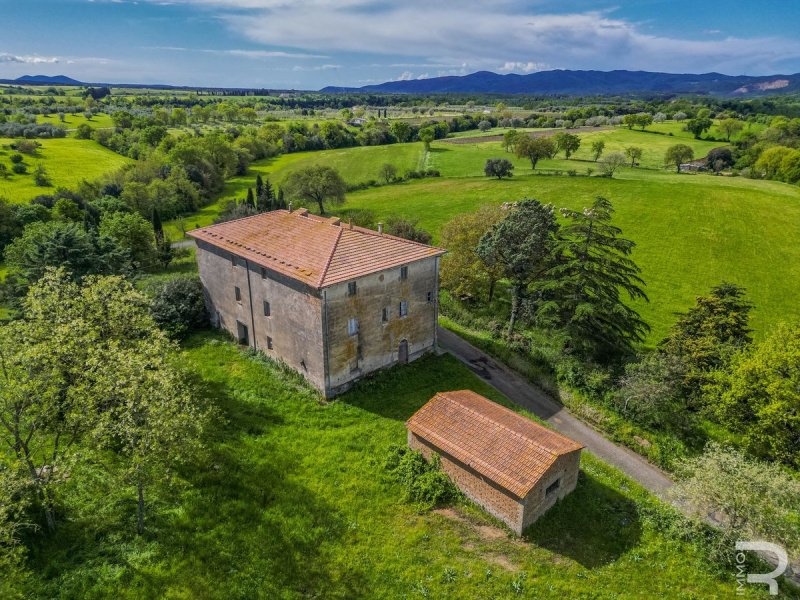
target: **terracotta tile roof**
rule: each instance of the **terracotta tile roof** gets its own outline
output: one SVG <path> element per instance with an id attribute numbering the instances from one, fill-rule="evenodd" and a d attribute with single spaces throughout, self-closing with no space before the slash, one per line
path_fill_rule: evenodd
<path id="1" fill-rule="evenodd" d="M 524 498 L 553 464 L 559 456 L 582 449 L 582 445 L 472 391 L 464 390 L 439 393 L 415 413 L 405 424 L 412 432 L 520 498 Z"/>
<path id="2" fill-rule="evenodd" d="M 252 262 L 303 282 L 317 289 L 426 258 L 443 254 L 444 250 L 360 227 L 351 227 L 336 218 L 325 218 L 309 214 L 306 209 L 292 211 L 278 210 L 202 228 L 187 232 L 191 237 L 235 254 Z"/>

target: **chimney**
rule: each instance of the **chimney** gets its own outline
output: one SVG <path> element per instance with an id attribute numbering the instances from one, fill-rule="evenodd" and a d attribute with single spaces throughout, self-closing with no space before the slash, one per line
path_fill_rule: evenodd
<path id="1" fill-rule="evenodd" d="M 353 224 L 352 217 L 350 217 L 348 223 L 349 221 L 349 229 L 352 230 L 353 228 Z"/>
<path id="2" fill-rule="evenodd" d="M 290 213 L 294 212 L 293 211 L 292 201 L 289 201 L 288 206 L 288 212 Z"/>
<path id="3" fill-rule="evenodd" d="M 379 234 L 383 234 L 383 223 L 378 223 L 378 232 Z"/>

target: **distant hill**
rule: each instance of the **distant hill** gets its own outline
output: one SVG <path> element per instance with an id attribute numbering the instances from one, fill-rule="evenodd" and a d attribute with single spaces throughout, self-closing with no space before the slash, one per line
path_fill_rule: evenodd
<path id="1" fill-rule="evenodd" d="M 748 96 L 787 92 L 800 90 L 800 74 L 763 76 L 732 76 L 716 73 L 694 74 L 677 74 L 622 70 L 608 71 L 553 70 L 533 73 L 525 75 L 511 74 L 503 75 L 486 71 L 482 71 L 463 76 L 451 76 L 412 80 L 394 81 L 357 88 L 326 87 L 319 91 L 327 93 L 347 92 L 352 93 L 404 93 L 415 94 L 438 93 L 473 93 L 565 95 L 602 95 L 632 93 L 675 93 L 706 94 L 726 96 Z"/>
<path id="2" fill-rule="evenodd" d="M 51 76 L 41 75 L 25 75 L 12 81 L 15 83 L 24 84 L 47 85 L 60 85 L 81 86 L 86 84 L 66 76 L 62 75 Z"/>

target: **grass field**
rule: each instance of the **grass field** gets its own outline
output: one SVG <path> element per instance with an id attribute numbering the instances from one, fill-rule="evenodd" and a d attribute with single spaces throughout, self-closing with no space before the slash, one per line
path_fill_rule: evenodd
<path id="1" fill-rule="evenodd" d="M 80 181 L 85 179 L 90 181 L 115 170 L 132 161 L 103 147 L 91 140 L 80 140 L 68 137 L 57 139 L 40 139 L 41 147 L 34 156 L 26 156 L 24 161 L 28 168 L 28 174 L 20 175 L 11 173 L 11 163 L 9 158 L 13 151 L 9 147 L 15 140 L 0 137 L 0 161 L 8 167 L 10 176 L 6 179 L 0 178 L 0 195 L 15 203 L 25 202 L 39 195 L 51 193 L 58 187 L 74 189 Z M 43 164 L 52 182 L 52 187 L 35 186 L 33 172 L 38 164 Z"/>
<path id="2" fill-rule="evenodd" d="M 475 506 L 465 504 L 448 511 L 422 512 L 402 501 L 401 487 L 385 479 L 380 462 L 390 445 L 406 443 L 404 421 L 438 390 L 471 388 L 500 402 L 506 401 L 450 356 L 430 357 L 374 377 L 331 404 L 324 404 L 295 376 L 247 355 L 219 336 L 201 333 L 188 342 L 184 355 L 186 366 L 198 373 L 200 388 L 222 409 L 223 416 L 212 429 L 207 458 L 178 474 L 177 497 L 162 497 L 150 507 L 148 530 L 142 538 L 131 536 L 130 504 L 103 504 L 108 522 L 124 521 L 114 529 L 96 531 L 76 515 L 64 522 L 56 540 L 36 549 L 32 566 L 43 583 L 31 595 L 66 598 L 108 597 L 125 598 L 517 598 L 729 598 L 736 592 L 733 577 L 717 577 L 703 568 L 697 547 L 660 534 L 649 515 L 658 510 L 653 499 L 636 485 L 585 452 L 578 489 L 531 528 L 522 540 L 514 539 Z M 754 586 L 748 586 L 745 597 L 757 597 Z"/>
<path id="3" fill-rule="evenodd" d="M 74 130 L 80 125 L 85 123 L 96 129 L 99 128 L 110 128 L 114 126 L 111 116 L 105 113 L 99 113 L 93 116 L 91 120 L 87 120 L 83 113 L 69 113 L 65 114 L 65 120 L 62 122 L 56 113 L 47 116 L 43 115 L 38 115 L 37 120 L 38 123 L 48 123 L 65 127 L 69 130 Z"/>

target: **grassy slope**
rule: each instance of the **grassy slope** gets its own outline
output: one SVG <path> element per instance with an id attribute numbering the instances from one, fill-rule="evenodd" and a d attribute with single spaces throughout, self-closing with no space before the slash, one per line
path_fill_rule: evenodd
<path id="1" fill-rule="evenodd" d="M 74 130 L 81 124 L 87 123 L 93 128 L 110 128 L 114 126 L 110 115 L 105 113 L 99 113 L 93 116 L 91 120 L 87 120 L 83 113 L 65 113 L 65 120 L 61 121 L 58 114 L 54 113 L 48 116 L 42 115 L 37 116 L 37 123 L 48 123 L 65 127 L 69 130 Z"/>
<path id="2" fill-rule="evenodd" d="M 37 595 L 87 597 L 253 598 L 438 598 L 517 597 L 512 586 L 521 585 L 520 596 L 543 598 L 725 598 L 735 593 L 733 579 L 718 579 L 702 569 L 696 548 L 661 535 L 639 510 L 653 501 L 637 486 L 587 454 L 581 463 L 584 473 L 575 492 L 530 529 L 523 543 L 507 537 L 480 511 L 469 505 L 458 508 L 459 520 L 435 513 L 421 513 L 401 501 L 401 487 L 385 480 L 378 462 L 391 444 L 405 443 L 404 421 L 438 390 L 470 388 L 504 403 L 503 399 L 450 356 L 430 357 L 365 382 L 333 404 L 324 405 L 295 377 L 247 356 L 217 336 L 206 334 L 191 339 L 185 353 L 186 365 L 198 372 L 206 394 L 221 406 L 226 421 L 213 430 L 209 460 L 180 475 L 186 486 L 179 501 L 163 501 L 144 538 L 131 540 L 129 529 L 98 534 L 85 527 L 79 516 L 64 524 L 56 544 L 39 549 L 36 561 L 47 584 Z"/>
<path id="3" fill-rule="evenodd" d="M 25 202 L 39 195 L 50 193 L 59 187 L 74 189 L 84 179 L 90 181 L 115 170 L 131 161 L 103 147 L 91 140 L 81 140 L 68 138 L 38 140 L 42 146 L 35 156 L 25 156 L 25 162 L 28 166 L 28 173 L 23 175 L 10 174 L 8 179 L 0 179 L 0 195 L 18 203 Z M 32 173 L 39 163 L 44 165 L 52 181 L 52 187 L 39 187 L 35 185 Z M 0 137 L 0 161 L 8 166 L 10 173 L 11 165 L 9 157 L 13 152 L 9 147 L 15 140 Z"/>

